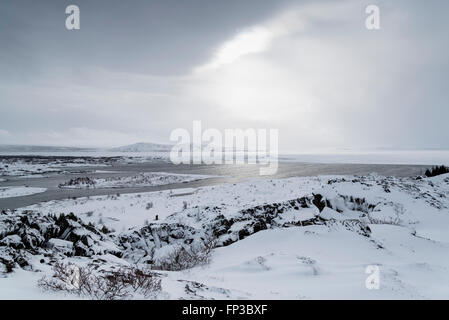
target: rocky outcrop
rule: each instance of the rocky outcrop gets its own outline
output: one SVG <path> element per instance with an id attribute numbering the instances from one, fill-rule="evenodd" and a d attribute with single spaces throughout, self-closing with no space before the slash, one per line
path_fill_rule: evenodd
<path id="1" fill-rule="evenodd" d="M 62 183 L 57 186 L 60 188 L 75 188 L 73 187 L 80 188 L 82 187 L 87 188 L 94 188 L 96 183 L 95 180 L 92 179 L 88 177 L 76 177 L 78 178 L 70 179 L 69 181 Z"/>
<path id="2" fill-rule="evenodd" d="M 223 215 L 220 207 L 191 208 L 191 212 L 182 213 L 186 224 L 172 223 L 156 223 L 138 228 L 133 228 L 118 235 L 116 243 L 121 250 L 125 259 L 135 263 L 153 263 L 156 252 L 167 246 L 177 245 L 188 246 L 195 241 L 201 242 L 210 241 L 211 235 L 215 240 L 215 247 L 226 246 L 243 239 L 253 234 L 266 229 L 316 225 L 339 226 L 364 236 L 369 237 L 371 231 L 367 225 L 357 219 L 327 219 L 319 215 L 325 207 L 332 208 L 332 202 L 320 194 L 311 195 L 283 202 L 259 205 L 241 210 L 236 214 L 228 218 Z M 348 199 L 354 206 L 350 205 L 351 209 L 370 207 L 363 199 Z M 288 212 L 298 212 L 299 214 L 293 218 L 288 216 Z M 197 224 L 201 227 L 191 227 Z M 202 211 L 199 217 L 198 210 Z M 173 216 L 173 220 L 177 219 Z"/>
<path id="3" fill-rule="evenodd" d="M 177 244 L 182 245 L 189 245 L 196 239 L 203 240 L 205 234 L 203 229 L 196 230 L 198 229 L 177 223 L 170 224 L 166 223 L 159 224 L 150 224 L 140 228 L 133 228 L 118 235 L 116 239 L 117 246 L 121 249 L 124 259 L 137 263 L 154 264 L 153 258 L 157 250 L 169 245 Z"/>
<path id="4" fill-rule="evenodd" d="M 30 267 L 28 261 L 30 255 L 43 255 L 54 261 L 59 257 L 70 256 L 84 256 L 88 257 L 93 255 L 109 253 L 120 256 L 120 252 L 112 241 L 110 236 L 99 230 L 93 224 L 86 224 L 73 214 L 55 216 L 53 215 L 42 215 L 33 211 L 24 211 L 20 213 L 13 211 L 3 211 L 0 215 L 0 271 L 7 272 L 11 271 L 14 266 L 18 265 L 21 267 Z"/>

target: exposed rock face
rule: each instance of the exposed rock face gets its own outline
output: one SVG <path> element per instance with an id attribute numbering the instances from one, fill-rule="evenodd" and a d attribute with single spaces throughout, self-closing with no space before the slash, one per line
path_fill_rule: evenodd
<path id="1" fill-rule="evenodd" d="M 119 256 L 120 252 L 115 246 L 110 237 L 99 230 L 93 225 L 85 224 L 73 214 L 54 216 L 51 215 L 45 216 L 33 211 L 26 211 L 19 213 L 12 211 L 4 211 L 0 216 L 0 270 L 8 272 L 17 264 L 22 267 L 30 267 L 27 261 L 30 255 L 43 255 L 56 259 L 62 256 L 90 256 L 98 254 L 110 253 Z"/>
<path id="2" fill-rule="evenodd" d="M 299 219 L 295 221 L 286 221 L 281 217 L 284 212 L 293 210 L 298 211 L 305 208 L 309 208 L 313 205 L 310 197 L 301 197 L 301 198 L 279 203 L 266 204 L 242 210 L 233 218 L 227 219 L 222 215 L 218 215 L 208 226 L 219 240 L 217 245 L 225 246 L 242 239 L 259 231 L 278 227 L 301 226 L 316 224 L 323 224 L 324 220 L 317 216 L 306 219 Z"/>
<path id="3" fill-rule="evenodd" d="M 365 223 L 356 219 L 326 219 L 318 214 L 326 207 L 332 208 L 332 202 L 318 194 L 278 203 L 266 204 L 241 210 L 231 218 L 226 218 L 221 212 L 220 207 L 204 207 L 199 220 L 204 222 L 198 228 L 198 208 L 192 208 L 192 214 L 185 213 L 185 224 L 175 223 L 150 224 L 141 228 L 133 228 L 120 234 L 116 240 L 117 246 L 121 248 L 124 258 L 132 262 L 140 263 L 144 262 L 152 264 L 155 253 L 164 246 L 176 244 L 181 245 L 188 245 L 195 241 L 204 241 L 211 235 L 216 239 L 216 247 L 229 245 L 262 230 L 273 228 L 282 228 L 296 226 L 323 225 L 332 226 L 338 225 L 364 236 L 369 237 L 371 231 Z M 372 207 L 362 199 L 347 199 L 351 209 Z M 308 208 L 308 213 L 294 218 L 286 217 L 287 213 L 292 211 L 300 213 Z M 309 213 L 312 209 L 316 210 L 316 215 Z M 363 214 L 364 210 L 359 212 Z"/>
<path id="4" fill-rule="evenodd" d="M 185 245 L 189 245 L 197 238 L 201 239 L 201 237 L 205 235 L 203 230 L 197 230 L 189 226 L 176 223 L 170 224 L 163 223 L 159 224 L 150 224 L 140 228 L 133 228 L 118 235 L 116 242 L 118 246 L 122 251 L 124 259 L 134 262 L 152 264 L 155 252 L 165 246 L 174 244 Z"/>

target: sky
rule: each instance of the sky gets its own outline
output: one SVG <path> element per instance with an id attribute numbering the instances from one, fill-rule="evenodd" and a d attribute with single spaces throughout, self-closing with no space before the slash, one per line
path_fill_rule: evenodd
<path id="1" fill-rule="evenodd" d="M 193 120 L 200 120 L 204 129 L 278 129 L 280 152 L 333 149 L 449 149 L 448 108 L 449 84 L 449 18 L 449 1 L 435 0 L 431 2 L 402 0 L 376 1 L 227 0 L 103 1 L 45 1 L 1 0 L 0 5 L 0 144 L 50 145 L 88 147 L 111 147 L 141 142 L 168 143 L 171 131 L 180 127 L 191 131 Z M 65 8 L 72 3 L 80 7 L 80 30 L 67 30 Z M 364 9 L 372 3 L 380 8 L 380 30 L 368 30 L 365 25 L 367 14 Z"/>

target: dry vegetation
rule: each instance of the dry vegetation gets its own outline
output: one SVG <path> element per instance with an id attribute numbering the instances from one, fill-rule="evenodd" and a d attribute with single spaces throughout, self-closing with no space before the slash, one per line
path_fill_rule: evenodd
<path id="1" fill-rule="evenodd" d="M 134 266 L 126 267 L 121 267 L 117 270 L 102 273 L 95 270 L 93 266 L 81 267 L 76 266 L 77 271 L 74 276 L 73 269 L 73 265 L 68 264 L 56 263 L 53 268 L 53 276 L 50 278 L 44 277 L 38 281 L 39 287 L 47 291 L 72 293 L 85 298 L 100 300 L 110 300 L 123 299 L 138 294 L 148 298 L 156 294 L 161 291 L 161 282 L 160 275 L 150 270 L 142 269 Z"/>
<path id="2" fill-rule="evenodd" d="M 205 265 L 209 263 L 211 259 L 212 250 L 217 246 L 217 238 L 211 235 L 207 235 L 203 240 L 201 244 L 196 245 L 184 246 L 180 245 L 176 246 L 160 260 L 155 262 L 153 269 L 172 271 L 178 271 L 187 269 L 202 265 Z"/>

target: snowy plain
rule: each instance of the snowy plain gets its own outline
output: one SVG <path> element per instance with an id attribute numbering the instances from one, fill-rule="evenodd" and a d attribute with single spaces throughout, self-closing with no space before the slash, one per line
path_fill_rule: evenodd
<path id="1" fill-rule="evenodd" d="M 30 187 L 23 186 L 25 187 L 0 187 L 0 198 L 4 198 L 17 197 L 35 194 L 38 193 L 44 192 L 48 189 L 44 188 Z"/>

